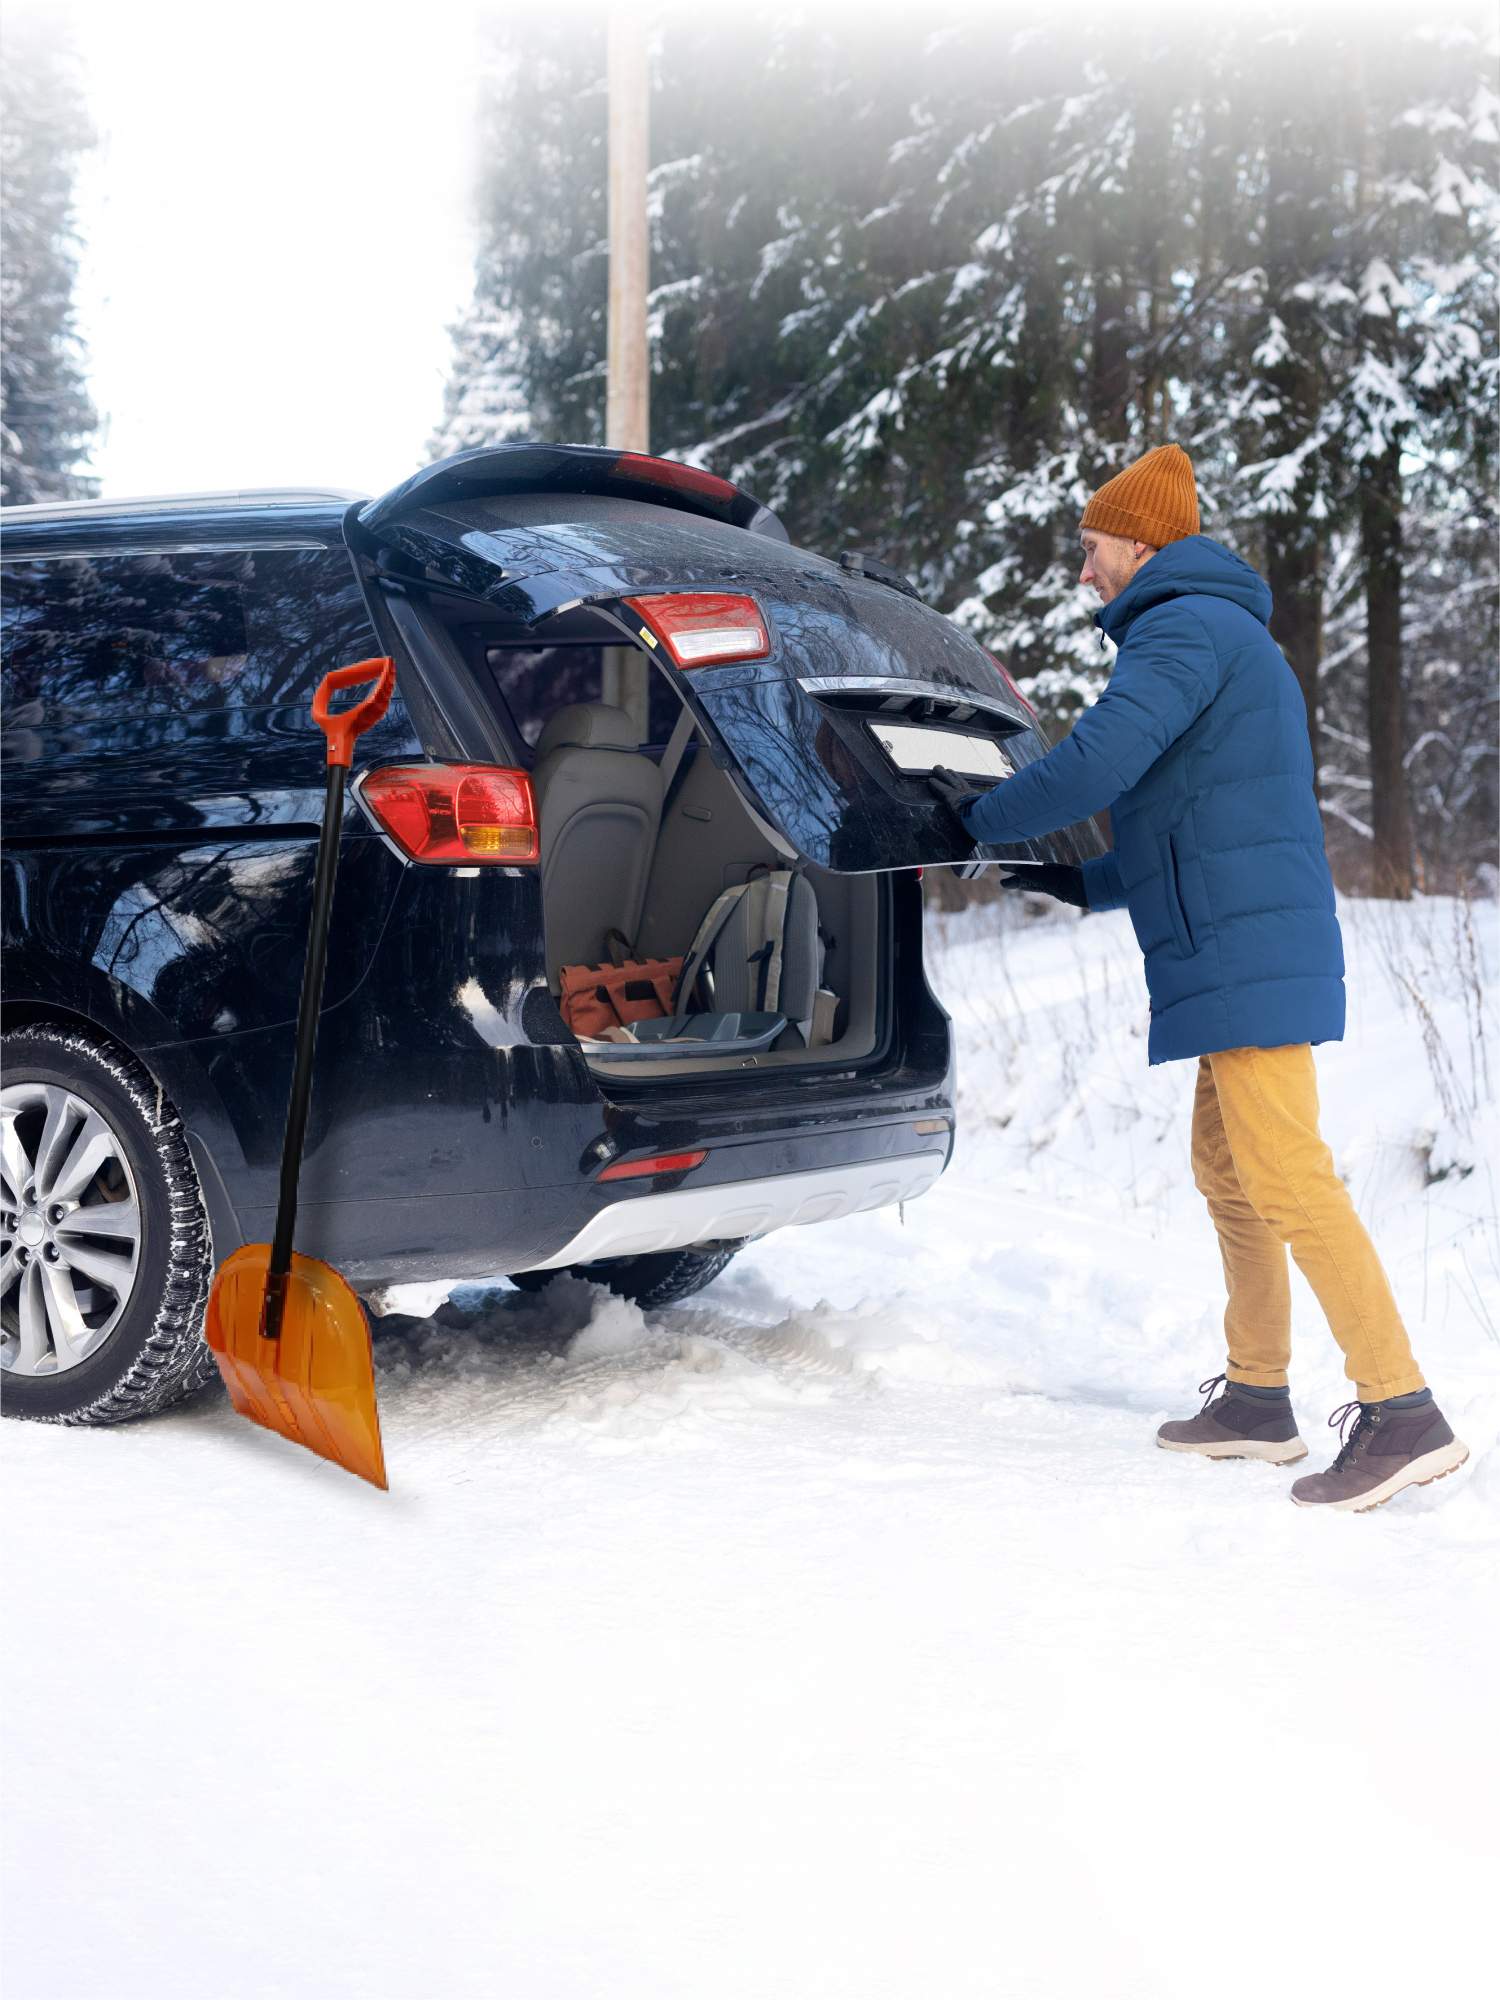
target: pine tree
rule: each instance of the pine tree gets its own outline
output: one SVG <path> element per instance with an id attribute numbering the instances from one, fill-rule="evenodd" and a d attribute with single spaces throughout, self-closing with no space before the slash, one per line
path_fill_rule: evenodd
<path id="1" fill-rule="evenodd" d="M 1494 265 L 1500 242 L 1500 205 L 1495 192 L 1496 98 L 1487 82 L 1479 34 L 1456 23 L 1440 31 L 1413 20 L 1397 31 L 1378 62 L 1356 42 L 1346 51 L 1353 82 L 1340 135 L 1344 201 L 1320 295 L 1325 303 L 1331 388 L 1322 425 L 1335 461 L 1338 517 L 1355 542 L 1364 623 L 1353 652 L 1363 671 L 1363 712 L 1346 698 L 1342 716 L 1364 802 L 1370 880 L 1383 894 L 1410 895 L 1419 853 L 1409 770 L 1413 746 L 1428 734 L 1410 709 L 1426 706 L 1426 621 L 1413 615 L 1431 592 L 1425 555 L 1493 510 L 1487 487 L 1493 447 L 1496 360 Z M 1348 588 L 1342 593 L 1343 629 L 1350 632 Z"/>
<path id="2" fill-rule="evenodd" d="M 82 350 L 74 325 L 73 297 L 78 257 L 72 193 L 78 157 L 94 143 L 65 28 L 35 12 L 7 23 L 0 89 L 0 191 L 0 314 L 5 332 L 0 364 L 0 497 L 10 503 L 89 494 L 96 483 L 76 470 L 97 425 L 85 387 Z"/>
<path id="3" fill-rule="evenodd" d="M 1373 39 L 1364 23 L 1272 7 L 1185 39 L 1181 24 L 1140 22 L 1104 42 L 1067 22 L 973 13 L 934 27 L 903 16 L 870 35 L 791 9 L 718 18 L 678 6 L 658 13 L 652 115 L 653 447 L 721 472 L 777 507 L 797 541 L 830 553 L 858 547 L 900 568 L 1009 663 L 1056 727 L 1078 714 L 1108 671 L 1077 579 L 1077 520 L 1093 486 L 1140 451 L 1171 436 L 1194 455 L 1207 531 L 1235 545 L 1271 579 L 1277 635 L 1304 689 L 1333 856 L 1343 876 L 1404 889 L 1401 855 L 1431 884 L 1494 854 L 1494 301 L 1496 100 L 1479 15 L 1435 30 L 1414 15 Z M 511 432 L 595 442 L 602 422 L 606 279 L 603 7 L 589 3 L 522 26 L 500 19 L 487 130 L 486 232 L 473 311 L 459 331 L 443 448 Z"/>

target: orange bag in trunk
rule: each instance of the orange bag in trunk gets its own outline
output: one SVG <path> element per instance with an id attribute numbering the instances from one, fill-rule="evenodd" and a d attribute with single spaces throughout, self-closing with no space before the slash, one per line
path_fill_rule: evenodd
<path id="1" fill-rule="evenodd" d="M 599 1037 L 605 1029 L 672 1015 L 676 987 L 684 961 L 680 956 L 662 960 L 626 961 L 617 965 L 560 967 L 560 1008 L 564 1021 L 577 1035 Z"/>

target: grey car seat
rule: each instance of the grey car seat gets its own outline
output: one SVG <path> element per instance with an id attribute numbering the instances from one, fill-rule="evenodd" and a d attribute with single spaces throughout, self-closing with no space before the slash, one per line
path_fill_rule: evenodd
<path id="1" fill-rule="evenodd" d="M 602 702 L 569 704 L 550 717 L 537 743 L 532 772 L 541 830 L 541 874 L 549 976 L 555 985 L 560 965 L 604 963 L 606 932 L 615 927 L 633 939 L 637 933 L 660 822 L 663 789 L 656 763 L 640 751 L 635 728 L 623 709 Z"/>

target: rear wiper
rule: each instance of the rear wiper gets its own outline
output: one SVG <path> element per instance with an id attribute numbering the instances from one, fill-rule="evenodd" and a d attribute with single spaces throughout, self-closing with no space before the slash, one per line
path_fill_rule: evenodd
<path id="1" fill-rule="evenodd" d="M 924 601 L 919 590 L 911 580 L 895 569 L 859 551 L 842 551 L 838 558 L 840 567 L 848 574 L 868 577 L 920 602 Z"/>

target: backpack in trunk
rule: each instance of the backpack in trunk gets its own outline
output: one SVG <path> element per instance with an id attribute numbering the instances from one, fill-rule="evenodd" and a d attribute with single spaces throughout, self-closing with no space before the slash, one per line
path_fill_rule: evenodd
<path id="1" fill-rule="evenodd" d="M 815 893 L 802 872 L 757 865 L 746 882 L 725 890 L 710 906 L 684 959 L 672 1015 L 680 1024 L 691 1011 L 782 1013 L 805 1047 L 809 1043 L 824 961 Z"/>

